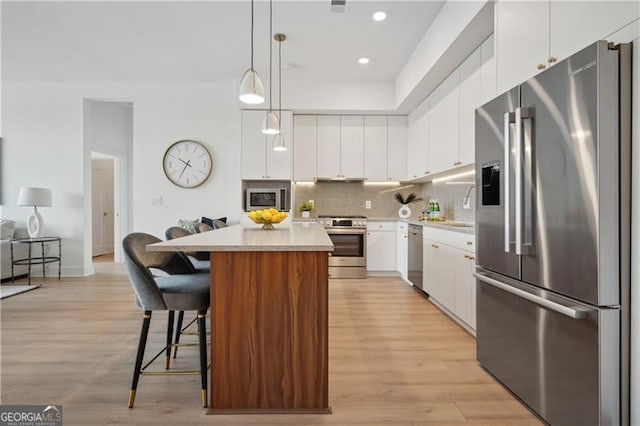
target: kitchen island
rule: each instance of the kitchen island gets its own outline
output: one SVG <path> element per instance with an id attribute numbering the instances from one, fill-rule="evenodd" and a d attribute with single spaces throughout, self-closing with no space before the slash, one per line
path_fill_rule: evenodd
<path id="1" fill-rule="evenodd" d="M 237 225 L 150 245 L 149 251 L 211 251 L 211 333 L 210 412 L 214 414 L 281 413 L 331 413 L 328 398 L 328 255 L 333 249 L 333 245 L 322 226 L 312 223 L 296 223 L 288 225 L 279 225 L 274 231 Z"/>

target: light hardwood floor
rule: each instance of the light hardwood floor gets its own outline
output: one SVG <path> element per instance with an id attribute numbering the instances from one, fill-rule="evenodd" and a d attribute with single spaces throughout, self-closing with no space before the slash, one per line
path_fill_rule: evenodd
<path id="1" fill-rule="evenodd" d="M 422 426 L 434 424 L 469 425 L 539 425 L 539 421 L 476 364 L 474 339 L 432 305 L 397 278 L 373 278 L 365 280 L 335 280 L 330 282 L 330 395 L 333 415 L 272 415 L 210 416 L 200 406 L 199 376 L 141 377 L 134 409 L 126 407 L 142 313 L 136 306 L 124 266 L 103 264 L 91 278 L 41 280 L 42 288 L 0 302 L 1 333 L 0 400 L 1 404 L 63 404 L 64 425 L 115 424 L 204 424 L 227 425 L 287 424 L 296 425 L 371 425 Z M 152 318 L 148 354 L 159 350 L 165 337 L 166 314 L 158 312 Z M 173 365 L 177 368 L 198 369 L 197 347 L 182 348 Z"/>

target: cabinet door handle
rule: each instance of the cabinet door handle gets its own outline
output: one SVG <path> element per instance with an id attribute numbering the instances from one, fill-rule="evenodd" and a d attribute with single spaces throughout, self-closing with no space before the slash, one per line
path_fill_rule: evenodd
<path id="1" fill-rule="evenodd" d="M 542 63 L 541 63 L 537 65 L 537 69 L 540 70 L 544 70 L 546 67 L 546 65 Z"/>
<path id="2" fill-rule="evenodd" d="M 430 171 L 425 171 L 424 174 L 427 175 L 431 173 Z"/>
<path id="3" fill-rule="evenodd" d="M 470 246 L 474 244 L 473 243 L 472 241 L 466 241 L 466 244 Z"/>
<path id="4" fill-rule="evenodd" d="M 468 255 L 464 255 L 464 258 L 470 260 L 475 260 L 475 257 L 473 256 Z"/>
<path id="5" fill-rule="evenodd" d="M 458 166 L 462 164 L 462 162 L 458 161 L 453 163 L 454 166 Z"/>
<path id="6" fill-rule="evenodd" d="M 430 245 L 433 247 L 431 248 L 437 248 L 435 249 L 439 248 L 439 245 L 435 244 Z"/>
<path id="7" fill-rule="evenodd" d="M 555 63 L 556 62 L 558 58 L 554 56 L 550 56 L 547 61 L 547 62 L 551 64 L 551 63 Z"/>

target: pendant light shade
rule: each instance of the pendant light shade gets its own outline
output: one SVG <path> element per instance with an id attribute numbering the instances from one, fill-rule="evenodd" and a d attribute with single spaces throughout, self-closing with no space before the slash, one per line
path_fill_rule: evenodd
<path id="1" fill-rule="evenodd" d="M 240 83 L 239 100 L 244 103 L 249 104 L 262 104 L 264 101 L 264 86 L 257 72 L 253 68 L 249 68 L 244 74 Z"/>
<path id="2" fill-rule="evenodd" d="M 251 57 L 250 67 L 243 75 L 240 83 L 239 94 L 239 100 L 244 103 L 251 104 L 262 104 L 264 101 L 264 86 L 258 74 L 254 68 L 253 55 L 254 57 L 253 46 L 254 20 L 254 1 L 251 0 L 251 41 L 250 43 L 251 47 L 250 51 Z"/>
<path id="3" fill-rule="evenodd" d="M 282 43 L 286 38 L 285 34 L 279 33 L 274 35 L 274 39 L 278 41 L 279 57 L 279 68 L 278 72 L 279 76 L 279 83 L 278 87 L 279 91 L 279 105 L 278 109 L 280 118 L 282 117 L 282 57 L 281 53 Z M 279 127 L 279 132 L 274 139 L 273 148 L 274 151 L 286 151 L 287 149 L 285 138 L 281 130 L 281 121 L 278 123 Z"/>
<path id="4" fill-rule="evenodd" d="M 276 151 L 286 151 L 287 149 L 286 145 L 285 138 L 282 132 L 281 132 L 274 137 L 273 146 L 273 150 Z"/>
<path id="5" fill-rule="evenodd" d="M 280 122 L 279 117 L 277 111 L 268 111 L 264 119 L 262 133 L 271 135 L 280 134 Z"/>

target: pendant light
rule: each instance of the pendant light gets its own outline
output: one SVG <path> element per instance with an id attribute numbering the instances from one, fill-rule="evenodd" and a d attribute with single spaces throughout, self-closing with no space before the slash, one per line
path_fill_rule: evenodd
<path id="1" fill-rule="evenodd" d="M 264 87 L 262 81 L 254 68 L 254 53 L 253 44 L 254 22 L 254 1 L 251 0 L 251 63 L 250 68 L 246 70 L 241 79 L 239 93 L 239 100 L 244 103 L 251 104 L 262 104 L 264 101 Z"/>
<path id="2" fill-rule="evenodd" d="M 263 124 L 262 133 L 270 135 L 277 134 L 279 133 L 279 118 L 275 111 L 273 111 L 272 102 L 272 38 L 273 33 L 272 28 L 272 0 L 269 1 L 270 15 L 269 54 L 269 110 L 266 115 Z"/>
<path id="3" fill-rule="evenodd" d="M 278 41 L 279 57 L 279 83 L 278 87 L 279 91 L 279 104 L 278 108 L 279 112 L 279 116 L 282 117 L 282 101 L 281 97 L 282 89 L 282 80 L 281 76 L 282 66 L 281 50 L 282 42 L 286 40 L 286 35 L 279 33 L 274 36 L 274 40 Z M 275 136 L 273 146 L 273 151 L 286 151 L 287 149 L 286 145 L 285 138 L 281 130 L 281 120 L 279 123 L 279 133 Z"/>

